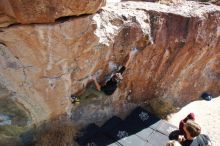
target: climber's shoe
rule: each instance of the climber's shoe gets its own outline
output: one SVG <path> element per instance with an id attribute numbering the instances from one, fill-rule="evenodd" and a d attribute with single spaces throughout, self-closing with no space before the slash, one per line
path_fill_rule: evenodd
<path id="1" fill-rule="evenodd" d="M 71 102 L 74 104 L 79 104 L 80 103 L 80 99 L 74 95 L 71 95 Z"/>
<path id="2" fill-rule="evenodd" d="M 80 104 L 80 99 L 76 98 L 74 103 L 76 104 Z"/>

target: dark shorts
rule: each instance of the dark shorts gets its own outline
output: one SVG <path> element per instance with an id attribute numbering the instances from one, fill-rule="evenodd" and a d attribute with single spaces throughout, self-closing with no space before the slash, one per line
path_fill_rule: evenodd
<path id="1" fill-rule="evenodd" d="M 123 66 L 115 73 L 119 73 L 123 74 L 124 70 L 125 72 L 126 67 L 124 66 Z"/>

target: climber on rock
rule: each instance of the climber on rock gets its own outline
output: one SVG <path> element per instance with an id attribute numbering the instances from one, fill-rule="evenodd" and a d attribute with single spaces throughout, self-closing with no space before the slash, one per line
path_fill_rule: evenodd
<path id="1" fill-rule="evenodd" d="M 112 95 L 117 88 L 119 83 L 122 81 L 123 77 L 122 78 L 123 73 L 128 66 L 131 61 L 131 60 L 133 56 L 137 51 L 137 49 L 133 49 L 129 54 L 128 59 L 126 62 L 124 66 L 120 67 L 120 69 L 114 73 L 112 74 L 110 79 L 106 81 L 104 85 L 100 85 L 97 81 L 96 77 L 93 76 L 92 78 L 96 86 L 96 88 L 98 91 L 102 91 L 103 92 L 107 95 Z"/>
<path id="2" fill-rule="evenodd" d="M 195 122 L 194 120 L 189 119 L 185 122 L 187 123 L 184 123 L 183 128 L 185 135 L 186 136 L 182 135 L 181 134 L 178 138 L 179 143 L 180 142 L 182 146 L 211 146 L 212 144 L 210 139 L 207 135 L 203 134 L 201 134 L 201 129 L 200 125 Z"/>
<path id="3" fill-rule="evenodd" d="M 91 76 L 92 82 L 93 80 L 95 84 L 95 88 L 91 83 L 92 83 L 91 81 L 83 90 L 78 92 L 71 95 L 71 101 L 74 105 L 80 103 L 80 101 L 84 101 L 84 100 L 94 96 L 97 97 L 104 95 L 102 94 L 108 95 L 112 95 L 117 88 L 119 83 L 123 79 L 122 75 L 127 67 L 128 67 L 129 63 L 130 63 L 133 56 L 137 51 L 136 47 L 135 49 L 131 49 L 133 50 L 129 53 L 128 58 L 124 66 L 121 66 L 118 71 L 117 71 L 111 75 L 110 79 L 106 81 L 104 85 L 100 85 L 97 81 L 96 79 L 97 73 L 95 75 Z M 103 92 L 98 92 L 101 91 Z"/>

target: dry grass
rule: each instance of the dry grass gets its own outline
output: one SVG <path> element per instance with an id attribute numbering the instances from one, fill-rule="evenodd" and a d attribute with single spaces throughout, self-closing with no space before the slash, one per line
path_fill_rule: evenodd
<path id="1" fill-rule="evenodd" d="M 74 138 L 78 129 L 74 124 L 70 122 L 66 122 L 65 124 L 61 124 L 58 122 L 52 122 L 48 128 L 39 134 L 39 136 L 37 136 L 37 140 L 36 141 L 35 146 L 76 146 L 76 144 L 74 144 Z"/>

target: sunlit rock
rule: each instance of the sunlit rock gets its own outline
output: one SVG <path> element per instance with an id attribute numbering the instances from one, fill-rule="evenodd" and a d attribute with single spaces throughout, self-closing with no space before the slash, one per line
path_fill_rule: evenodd
<path id="1" fill-rule="evenodd" d="M 78 16 L 84 14 L 91 14 L 97 12 L 101 7 L 105 5 L 105 0 L 85 0 L 81 1 L 77 0 L 59 0 L 61 1 L 47 0 L 42 1 L 40 0 L 36 0 L 32 1 L 28 0 L 1 0 L 0 3 L 0 12 L 6 16 L 10 17 L 13 20 L 18 23 L 26 24 L 35 23 L 46 23 L 55 22 L 55 20 L 61 17 L 70 16 Z M 2 23 L 1 20 L 1 16 L 0 19 L 0 24 Z M 8 20 L 6 21 L 5 19 L 4 23 L 8 22 Z"/>
<path id="2" fill-rule="evenodd" d="M 17 101 L 27 109 L 31 115 L 34 123 L 66 113 L 70 116 L 72 111 L 75 121 L 93 122 L 102 119 L 106 119 L 110 116 L 128 109 L 136 103 L 149 105 L 155 110 L 161 106 L 170 106 L 162 108 L 168 111 L 162 111 L 158 114 L 166 113 L 193 100 L 199 99 L 200 95 L 205 91 L 212 93 L 214 96 L 219 95 L 220 81 L 219 83 L 220 33 L 220 8 L 215 5 L 209 5 L 193 2 L 186 2 L 180 5 L 163 5 L 158 3 L 136 2 L 124 2 L 122 3 L 117 3 L 104 7 L 103 10 L 96 14 L 67 19 L 50 24 L 17 25 L 0 29 L 0 82 L 16 95 Z M 91 75 L 96 74 L 99 81 L 104 82 L 105 77 L 113 72 L 117 67 L 125 62 L 130 51 L 136 49 L 137 51 L 125 72 L 124 79 L 112 96 L 100 99 L 95 99 L 84 105 L 83 103 L 76 107 L 71 111 L 70 95 L 75 94 L 86 88 L 87 84 L 91 82 Z M 153 100 L 158 102 L 150 102 Z"/>

